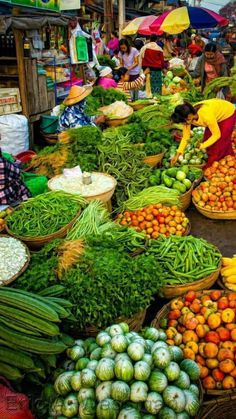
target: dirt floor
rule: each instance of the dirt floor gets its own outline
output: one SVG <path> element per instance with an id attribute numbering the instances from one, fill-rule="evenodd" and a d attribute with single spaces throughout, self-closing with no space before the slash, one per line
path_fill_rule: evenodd
<path id="1" fill-rule="evenodd" d="M 230 257 L 234 254 L 236 254 L 236 220 L 212 220 L 205 217 L 198 212 L 193 205 L 186 212 L 187 217 L 190 219 L 191 225 L 191 234 L 195 236 L 201 237 L 216 245 L 224 256 Z M 168 302 L 168 300 L 160 299 L 162 298 L 158 297 L 153 302 L 147 311 L 145 322 L 148 326 L 162 306 Z"/>

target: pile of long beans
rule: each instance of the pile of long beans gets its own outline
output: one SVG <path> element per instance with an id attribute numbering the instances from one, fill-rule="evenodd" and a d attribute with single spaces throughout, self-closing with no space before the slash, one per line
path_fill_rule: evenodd
<path id="1" fill-rule="evenodd" d="M 154 186 L 144 189 L 140 192 L 133 196 L 123 203 L 122 207 L 127 210 L 134 211 L 152 204 L 158 204 L 160 203 L 164 205 L 170 206 L 175 205 L 180 206 L 179 195 L 180 195 L 178 191 L 173 189 L 170 189 L 164 186 L 160 185 L 158 186 Z"/>
<path id="2" fill-rule="evenodd" d="M 43 236 L 54 233 L 69 223 L 77 214 L 86 201 L 80 196 L 67 193 L 60 191 L 52 191 L 39 195 L 20 204 L 6 219 L 7 225 L 11 232 L 19 236 L 28 237 L 32 237 Z"/>
<path id="3" fill-rule="evenodd" d="M 166 285 L 177 285 L 193 282 L 204 278 L 214 272 L 219 268 L 220 262 L 222 256 L 217 248 L 203 239 L 190 236 L 181 237 L 179 236 L 171 236 L 169 237 L 151 241 L 148 251 L 149 254 L 155 254 L 161 267 L 158 273 L 158 278 Z"/>

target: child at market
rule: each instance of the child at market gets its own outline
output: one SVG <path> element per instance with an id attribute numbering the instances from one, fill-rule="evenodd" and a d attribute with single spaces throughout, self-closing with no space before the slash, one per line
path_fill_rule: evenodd
<path id="1" fill-rule="evenodd" d="M 128 102 L 132 102 L 132 91 L 141 89 L 145 84 L 145 79 L 146 79 L 145 75 L 150 71 L 147 68 L 136 80 L 132 81 L 129 81 L 129 73 L 127 68 L 123 67 L 121 67 L 118 71 L 118 76 L 119 80 L 116 88 L 126 94 Z"/>
<path id="2" fill-rule="evenodd" d="M 104 88 L 104 89 L 115 88 L 117 87 L 117 83 L 113 79 L 112 69 L 110 67 L 106 66 L 107 67 L 104 67 L 100 70 L 99 77 L 97 85 Z"/>
<path id="3" fill-rule="evenodd" d="M 21 178 L 21 171 L 20 166 L 21 162 L 17 161 L 12 163 L 3 157 L 1 149 L 0 150 L 0 205 L 8 205 L 20 202 L 28 199 L 31 195 L 29 191 L 23 182 Z"/>
<path id="4" fill-rule="evenodd" d="M 119 49 L 116 49 L 114 52 L 114 56 L 112 57 L 112 61 L 114 61 L 116 68 L 119 68 L 120 66 L 119 53 Z"/>

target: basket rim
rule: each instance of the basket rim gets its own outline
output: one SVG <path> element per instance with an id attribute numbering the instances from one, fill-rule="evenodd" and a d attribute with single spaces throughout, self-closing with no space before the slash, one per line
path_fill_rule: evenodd
<path id="1" fill-rule="evenodd" d="M 145 160 L 145 159 L 152 158 L 160 158 L 164 157 L 165 151 L 162 152 L 158 154 L 152 155 L 148 155 L 144 157 L 144 162 Z M 144 145 L 146 144 L 144 143 L 143 143 Z"/>
<path id="2" fill-rule="evenodd" d="M 14 275 L 9 279 L 3 282 L 0 286 L 1 287 L 8 285 L 17 279 L 21 274 L 25 272 L 25 271 L 28 267 L 30 262 L 31 256 L 28 246 L 23 242 L 17 238 L 15 237 L 13 237 L 8 234 L 1 234 L 0 232 L 0 238 L 2 237 L 13 238 L 16 240 L 18 240 L 24 247 L 26 251 L 27 257 L 27 259 L 23 267 Z"/>
<path id="3" fill-rule="evenodd" d="M 63 232 L 69 227 L 74 224 L 74 223 L 80 215 L 81 214 L 81 210 L 79 210 L 76 215 L 70 222 L 65 225 L 55 232 L 44 236 L 34 236 L 36 237 L 28 236 L 21 236 L 14 233 L 7 225 L 7 222 L 5 225 L 6 232 L 11 236 L 21 241 L 32 243 L 31 242 L 39 241 L 38 242 L 46 240 L 52 239 L 59 233 Z"/>
<path id="4" fill-rule="evenodd" d="M 232 215 L 236 216 L 236 210 L 232 211 L 221 211 L 205 209 L 206 208 L 201 207 L 195 202 L 194 197 L 192 197 L 192 201 L 196 208 L 209 214 L 224 214 L 229 216 Z"/>
<path id="5" fill-rule="evenodd" d="M 116 188 L 117 184 L 117 180 L 111 175 L 107 173 L 99 172 L 91 172 L 91 174 L 97 174 L 102 175 L 106 177 L 108 177 L 112 180 L 114 184 L 113 185 L 110 189 L 99 194 L 87 196 L 87 197 L 82 195 L 83 198 L 87 199 L 91 199 L 91 198 L 111 192 L 112 190 Z M 50 184 L 52 180 L 57 178 L 63 176 L 63 174 L 59 174 L 50 179 L 49 180 L 47 184 L 48 187 L 51 191 Z M 54 188 L 53 190 L 55 190 Z"/>

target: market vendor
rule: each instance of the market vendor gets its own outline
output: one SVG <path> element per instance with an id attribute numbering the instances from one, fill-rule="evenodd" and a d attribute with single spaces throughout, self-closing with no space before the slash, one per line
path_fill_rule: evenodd
<path id="1" fill-rule="evenodd" d="M 117 87 L 117 84 L 113 78 L 112 70 L 110 67 L 106 66 L 102 68 L 99 73 L 99 77 L 97 85 L 103 87 L 104 89 L 115 88 Z"/>
<path id="2" fill-rule="evenodd" d="M 236 121 L 236 113 L 234 105 L 227 101 L 220 99 L 211 99 L 200 102 L 194 106 L 187 102 L 182 105 L 177 106 L 172 116 L 172 121 L 175 123 L 183 123 L 183 136 L 176 154 L 171 161 L 172 166 L 175 165 L 180 156 L 183 155 L 191 135 L 191 126 L 206 127 L 203 142 L 199 145 L 200 150 L 205 149 L 207 150 L 208 158 L 205 168 L 211 166 L 213 162 L 221 159 L 227 155 L 233 155 L 232 142 L 231 138 Z"/>
<path id="3" fill-rule="evenodd" d="M 91 117 L 85 114 L 86 98 L 92 91 L 92 85 L 88 85 L 86 86 L 72 86 L 68 96 L 63 103 L 65 107 L 62 113 L 59 118 L 58 131 L 61 132 L 71 128 L 75 128 L 89 125 L 93 126 L 101 124 L 106 121 L 103 115 L 97 117 L 93 116 Z"/>
<path id="4" fill-rule="evenodd" d="M 12 205 L 28 199 L 31 195 L 29 191 L 23 182 L 21 176 L 21 171 L 20 166 L 21 162 L 16 161 L 14 163 L 3 157 L 2 153 L 0 148 L 0 205 Z"/>

